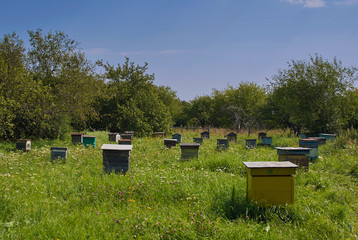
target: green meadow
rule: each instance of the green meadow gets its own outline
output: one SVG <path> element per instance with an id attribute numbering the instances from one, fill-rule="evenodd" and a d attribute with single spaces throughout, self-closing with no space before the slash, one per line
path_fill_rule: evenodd
<path id="1" fill-rule="evenodd" d="M 319 158 L 311 163 L 308 172 L 298 169 L 295 180 L 295 204 L 282 206 L 262 207 L 246 200 L 246 176 L 243 161 L 277 161 L 278 157 L 274 146 L 298 146 L 298 138 L 289 137 L 287 132 L 272 131 L 267 133 L 274 138 L 272 147 L 259 146 L 255 149 L 246 149 L 245 140 L 249 136 L 242 134 L 238 136 L 238 142 L 230 145 L 228 150 L 216 150 L 216 139 L 224 137 L 225 132 L 213 129 L 211 137 L 200 146 L 198 160 L 180 161 L 180 146 L 166 149 L 161 138 L 134 138 L 130 161 L 130 169 L 126 175 L 103 172 L 101 144 L 108 143 L 108 132 L 88 132 L 97 137 L 97 145 L 94 149 L 71 144 L 70 136 L 64 140 L 42 140 L 32 141 L 32 148 L 30 152 L 15 151 L 15 142 L 0 142 L 0 239 L 185 239 L 358 239 L 358 147 L 355 141 L 349 141 L 344 137 L 338 138 L 335 143 L 329 143 L 319 147 Z M 51 161 L 51 146 L 68 147 L 67 161 Z M 193 142 L 193 137 L 199 137 L 201 132 L 183 131 L 183 142 Z"/>

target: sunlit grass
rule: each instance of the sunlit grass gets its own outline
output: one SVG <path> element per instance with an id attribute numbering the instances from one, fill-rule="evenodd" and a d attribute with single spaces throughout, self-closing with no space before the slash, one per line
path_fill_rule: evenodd
<path id="1" fill-rule="evenodd" d="M 25 153 L 14 150 L 15 143 L 5 142 L 0 144 L 0 239 L 123 239 L 137 238 L 148 239 L 199 239 L 204 238 L 221 239 L 357 239 L 358 219 L 357 187 L 358 171 L 357 163 L 358 147 L 348 141 L 342 149 L 331 143 L 319 148 L 320 158 L 311 164 L 308 172 L 298 171 L 295 184 L 295 205 L 264 208 L 246 201 L 246 187 L 245 168 L 241 161 L 278 161 L 275 146 L 298 146 L 298 139 L 289 137 L 287 132 L 272 131 L 267 134 L 273 137 L 273 147 L 259 146 L 255 149 L 246 149 L 245 142 L 249 135 L 239 134 L 237 144 L 231 144 L 227 150 L 216 150 L 216 138 L 223 138 L 228 131 L 220 129 L 211 131 L 211 138 L 204 141 L 199 150 L 199 160 L 180 161 L 180 146 L 167 149 L 161 138 L 134 138 L 130 160 L 130 170 L 125 174 L 103 173 L 101 144 L 108 143 L 108 132 L 90 132 L 97 137 L 97 148 L 88 148 L 72 145 L 69 137 L 66 141 L 56 140 L 32 141 L 32 151 Z M 51 162 L 50 151 L 51 146 L 68 147 L 68 156 L 65 162 L 59 161 Z M 193 137 L 200 137 L 200 131 L 183 131 L 183 142 L 193 142 Z M 250 137 L 257 137 L 256 131 Z"/>

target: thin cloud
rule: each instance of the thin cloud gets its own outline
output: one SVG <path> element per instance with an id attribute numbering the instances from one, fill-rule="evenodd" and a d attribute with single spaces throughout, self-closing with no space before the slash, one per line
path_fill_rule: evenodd
<path id="1" fill-rule="evenodd" d="M 334 4 L 334 5 L 339 6 L 349 6 L 358 5 L 358 0 L 343 0 L 339 1 L 335 1 Z"/>
<path id="2" fill-rule="evenodd" d="M 281 0 L 281 2 L 287 2 L 294 5 L 303 5 L 303 7 L 310 8 L 316 8 L 325 7 L 326 5 L 326 1 L 322 0 Z"/>

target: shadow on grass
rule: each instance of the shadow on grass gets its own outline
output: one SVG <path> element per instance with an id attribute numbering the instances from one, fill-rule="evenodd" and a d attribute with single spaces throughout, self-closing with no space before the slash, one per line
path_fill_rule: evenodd
<path id="1" fill-rule="evenodd" d="M 284 222 L 294 222 L 297 218 L 295 213 L 293 209 L 289 205 L 273 206 L 267 206 L 269 207 L 262 206 L 254 202 L 248 202 L 244 196 L 240 196 L 236 193 L 235 186 L 232 189 L 231 197 L 226 199 L 218 206 L 214 206 L 213 211 L 217 211 L 219 209 L 223 210 L 224 217 L 230 220 L 242 219 L 253 220 L 259 222 L 266 222 L 274 220 L 278 220 Z"/>

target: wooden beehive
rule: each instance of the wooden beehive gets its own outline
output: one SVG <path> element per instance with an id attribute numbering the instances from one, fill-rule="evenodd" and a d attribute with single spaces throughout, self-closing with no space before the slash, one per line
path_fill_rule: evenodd
<path id="1" fill-rule="evenodd" d="M 307 172 L 309 168 L 309 154 L 311 149 L 309 148 L 295 147 L 276 147 L 279 161 L 289 161 L 293 163 L 298 165 L 299 168 L 304 168 Z"/>
<path id="2" fill-rule="evenodd" d="M 172 135 L 172 139 L 176 139 L 177 141 L 177 143 L 181 143 L 182 141 L 182 135 L 177 133 Z"/>
<path id="3" fill-rule="evenodd" d="M 165 133 L 163 132 L 156 132 L 154 133 L 155 137 L 158 137 L 163 138 Z"/>
<path id="4" fill-rule="evenodd" d="M 256 202 L 262 205 L 273 205 L 294 204 L 294 177 L 295 171 L 298 166 L 288 161 L 283 162 L 243 162 L 247 169 L 247 183 L 246 192 L 247 200 Z"/>
<path id="5" fill-rule="evenodd" d="M 331 134 L 321 133 L 320 132 L 319 137 L 323 137 L 327 139 L 327 141 L 329 141 L 334 142 L 336 137 L 336 135 L 335 134 Z"/>
<path id="6" fill-rule="evenodd" d="M 217 149 L 227 149 L 229 147 L 229 143 L 228 139 L 217 139 Z"/>
<path id="7" fill-rule="evenodd" d="M 123 140 L 123 139 L 128 140 L 133 140 L 133 135 L 132 134 L 128 134 L 124 133 L 125 134 L 120 134 L 120 139 Z"/>
<path id="8" fill-rule="evenodd" d="M 267 134 L 265 132 L 262 132 L 258 133 L 258 139 L 260 139 L 264 137 L 266 137 Z"/>
<path id="9" fill-rule="evenodd" d="M 169 148 L 173 146 L 175 147 L 177 143 L 177 139 L 164 139 L 164 145 Z"/>
<path id="10" fill-rule="evenodd" d="M 272 137 L 269 137 L 265 136 L 267 137 L 262 137 L 261 142 L 261 144 L 267 146 L 271 146 L 272 144 Z"/>
<path id="11" fill-rule="evenodd" d="M 121 139 L 117 141 L 119 145 L 132 145 L 132 140 L 128 139 Z"/>
<path id="12" fill-rule="evenodd" d="M 83 138 L 82 138 L 84 134 L 82 133 L 71 133 L 72 143 L 75 144 L 82 144 L 83 142 Z"/>
<path id="13" fill-rule="evenodd" d="M 256 148 L 257 144 L 256 143 L 256 139 L 246 139 L 246 147 L 249 148 Z"/>
<path id="14" fill-rule="evenodd" d="M 17 150 L 21 150 L 26 152 L 31 150 L 31 139 L 17 139 L 16 142 L 16 148 Z"/>
<path id="15" fill-rule="evenodd" d="M 134 138 L 134 131 L 126 131 L 123 133 L 128 134 L 129 134 L 133 136 Z"/>
<path id="16" fill-rule="evenodd" d="M 308 139 L 315 139 L 319 141 L 318 144 L 319 146 L 322 145 L 326 144 L 327 138 L 323 137 L 308 137 Z"/>
<path id="17" fill-rule="evenodd" d="M 203 131 L 205 132 L 201 132 L 201 138 L 205 139 L 209 139 L 210 137 L 210 132 L 208 131 Z"/>
<path id="18" fill-rule="evenodd" d="M 65 147 L 51 147 L 51 161 L 58 159 L 65 160 L 67 156 L 67 148 Z"/>
<path id="19" fill-rule="evenodd" d="M 104 171 L 106 172 L 110 172 L 114 171 L 116 173 L 124 173 L 124 174 L 129 170 L 130 166 L 130 153 L 132 149 L 132 145 L 127 145 L 107 144 L 103 144 L 101 148 L 102 151 L 103 149 L 103 161 Z"/>
<path id="20" fill-rule="evenodd" d="M 202 144 L 203 142 L 203 138 L 193 138 L 194 143 L 197 143 Z"/>
<path id="21" fill-rule="evenodd" d="M 237 140 L 237 134 L 233 132 L 230 133 L 226 135 L 227 139 L 231 142 L 235 142 L 236 144 Z"/>
<path id="22" fill-rule="evenodd" d="M 90 146 L 94 148 L 96 147 L 96 136 L 84 135 L 82 136 L 83 144 L 86 147 L 90 147 Z"/>
<path id="23" fill-rule="evenodd" d="M 199 150 L 200 144 L 196 143 L 181 143 L 179 145 L 181 149 L 181 160 L 188 160 L 193 158 L 198 159 Z"/>
<path id="24" fill-rule="evenodd" d="M 117 133 L 109 133 L 108 136 L 110 142 L 118 142 L 119 138 L 120 140 L 120 135 Z"/>
<path id="25" fill-rule="evenodd" d="M 309 155 L 309 159 L 317 159 L 319 155 L 318 144 L 319 146 L 319 140 L 315 139 L 299 139 L 299 147 L 305 148 L 309 148 L 311 149 Z"/>

